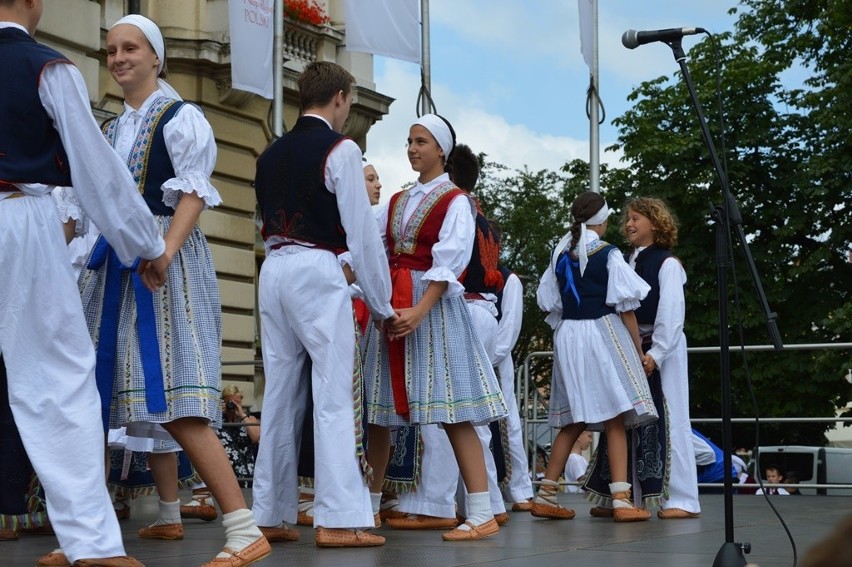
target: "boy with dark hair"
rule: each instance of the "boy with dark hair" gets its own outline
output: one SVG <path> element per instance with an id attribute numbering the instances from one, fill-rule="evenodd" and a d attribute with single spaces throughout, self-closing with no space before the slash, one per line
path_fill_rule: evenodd
<path id="1" fill-rule="evenodd" d="M 396 316 L 390 304 L 391 284 L 387 260 L 364 187 L 361 151 L 353 141 L 340 134 L 351 107 L 353 76 L 340 66 L 330 62 L 315 62 L 306 67 L 298 81 L 303 112 L 292 130 L 272 144 L 258 159 L 255 187 L 263 222 L 262 233 L 268 254 L 260 273 L 259 294 L 266 385 L 260 443 L 253 486 L 253 512 L 264 534 L 274 541 L 291 539 L 284 522 L 297 522 L 299 445 L 310 379 L 314 405 L 315 496 L 314 515 L 318 547 L 359 547 L 383 545 L 384 538 L 361 530 L 374 525 L 370 496 L 364 477 L 366 461 L 360 447 L 360 416 L 356 414 L 355 395 L 360 392 L 360 375 L 355 364 L 356 336 L 348 282 L 338 261 L 338 253 L 349 250 L 354 271 L 374 320 L 390 320 Z M 308 356 L 312 362 L 310 372 L 305 367 Z"/>
<path id="2" fill-rule="evenodd" d="M 149 290 L 155 290 L 166 280 L 165 244 L 126 167 L 105 141 L 93 118 L 85 84 L 77 68 L 60 53 L 36 42 L 32 37 L 43 13 L 42 0 L 1 0 L 0 5 L 0 82 L 5 86 L 0 93 L 0 225 L 0 348 L 7 369 L 10 405 L 35 470 L 45 489 L 50 519 L 67 560 L 77 566 L 135 567 L 142 564 L 125 554 L 120 531 L 104 480 L 104 439 L 94 374 L 95 352 L 86 328 L 78 291 L 69 266 L 65 240 L 51 192 L 55 186 L 74 186 L 80 203 L 107 238 L 124 264 L 131 265 L 138 255 L 143 258 L 138 271 Z"/>
<path id="3" fill-rule="evenodd" d="M 764 467 L 764 476 L 767 483 L 772 484 L 779 484 L 784 482 L 784 476 L 779 466 L 775 464 L 770 464 Z M 768 487 L 765 492 L 770 495 L 789 495 L 789 493 L 784 487 Z M 758 488 L 754 494 L 764 494 L 764 490 L 762 488 Z"/>

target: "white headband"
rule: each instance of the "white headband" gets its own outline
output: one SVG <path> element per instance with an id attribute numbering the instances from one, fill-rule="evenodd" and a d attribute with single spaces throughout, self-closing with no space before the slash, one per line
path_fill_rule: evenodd
<path id="1" fill-rule="evenodd" d="M 433 114 L 425 114 L 418 119 L 414 124 L 420 125 L 427 129 L 433 136 L 444 153 L 444 158 L 447 160 L 454 147 L 454 143 L 452 134 L 446 122 L 441 118 Z"/>
<path id="2" fill-rule="evenodd" d="M 118 20 L 110 29 L 123 24 L 132 25 L 138 28 L 146 38 L 152 47 L 159 60 L 158 71 L 158 76 L 162 71 L 165 64 L 165 48 L 163 36 L 157 24 L 145 17 L 137 14 L 130 14 Z M 175 89 L 164 80 L 159 78 L 157 82 L 160 89 L 165 95 L 178 100 L 183 100 Z"/>
<path id="3" fill-rule="evenodd" d="M 587 225 L 600 225 L 606 221 L 610 212 L 605 201 L 603 206 L 590 218 L 581 224 L 580 233 L 580 238 L 578 244 L 578 254 L 580 274 L 582 278 L 588 261 L 587 246 Z"/>

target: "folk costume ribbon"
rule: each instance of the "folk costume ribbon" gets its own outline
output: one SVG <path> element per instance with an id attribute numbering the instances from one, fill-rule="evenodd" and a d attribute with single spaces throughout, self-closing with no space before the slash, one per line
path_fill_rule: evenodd
<path id="1" fill-rule="evenodd" d="M 98 344 L 96 355 L 96 383 L 101 396 L 102 417 L 105 429 L 109 426 L 110 409 L 114 382 L 114 372 L 117 353 L 119 313 L 121 306 L 122 271 L 129 270 L 134 292 L 137 314 L 137 327 L 140 355 L 145 381 L 146 407 L 150 413 L 166 412 L 167 408 L 154 309 L 153 294 L 147 289 L 136 271 L 139 263 L 138 259 L 130 266 L 124 266 L 113 249 L 101 235 L 97 240 L 86 268 L 96 270 L 106 265 L 105 283 Z"/>

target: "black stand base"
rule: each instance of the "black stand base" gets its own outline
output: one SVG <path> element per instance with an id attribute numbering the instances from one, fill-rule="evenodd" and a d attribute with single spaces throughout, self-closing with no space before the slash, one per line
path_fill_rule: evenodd
<path id="1" fill-rule="evenodd" d="M 730 543 L 725 543 L 720 549 L 714 560 L 713 567 L 744 567 L 747 563 L 744 554 L 750 552 L 750 544 Z"/>

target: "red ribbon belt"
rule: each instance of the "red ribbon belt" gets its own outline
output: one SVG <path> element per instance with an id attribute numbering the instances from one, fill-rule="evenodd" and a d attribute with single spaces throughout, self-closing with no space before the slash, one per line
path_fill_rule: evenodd
<path id="1" fill-rule="evenodd" d="M 386 331 L 385 336 L 388 350 L 391 384 L 394 400 L 395 412 L 408 421 L 410 414 L 405 379 L 405 349 L 407 337 L 402 339 L 389 340 Z M 391 267 L 392 290 L 391 305 L 395 309 L 409 308 L 413 306 L 413 285 L 410 268 L 401 267 Z"/>

